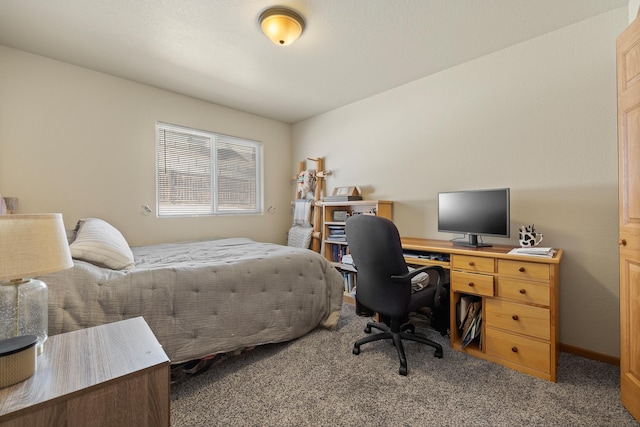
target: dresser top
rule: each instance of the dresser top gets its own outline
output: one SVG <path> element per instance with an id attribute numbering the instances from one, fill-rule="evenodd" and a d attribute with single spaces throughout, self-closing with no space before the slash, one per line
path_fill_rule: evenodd
<path id="1" fill-rule="evenodd" d="M 113 381 L 138 371 L 162 364 L 170 364 L 169 360 L 156 338 L 143 318 L 137 317 L 130 319 L 49 337 L 45 343 L 43 353 L 37 357 L 35 374 L 26 380 L 12 386 L 0 389 L 0 416 L 40 404 L 107 382 Z"/>

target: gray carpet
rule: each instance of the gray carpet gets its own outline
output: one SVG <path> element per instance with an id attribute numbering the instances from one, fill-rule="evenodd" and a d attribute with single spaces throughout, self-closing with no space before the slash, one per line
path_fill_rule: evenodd
<path id="1" fill-rule="evenodd" d="M 172 386 L 171 397 L 171 425 L 175 427 L 196 426 L 531 426 L 639 426 L 619 402 L 619 367 L 561 353 L 557 384 L 540 380 L 450 349 L 447 340 L 431 329 L 424 334 L 444 345 L 443 359 L 434 358 L 432 348 L 407 342 L 408 376 L 399 376 L 396 349 L 389 343 L 378 342 L 365 345 L 359 357 L 352 354 L 353 342 L 364 335 L 363 328 L 368 319 L 355 316 L 353 306 L 344 305 L 337 331 L 317 330 L 293 342 L 263 346 L 223 362 L 200 374 Z"/>

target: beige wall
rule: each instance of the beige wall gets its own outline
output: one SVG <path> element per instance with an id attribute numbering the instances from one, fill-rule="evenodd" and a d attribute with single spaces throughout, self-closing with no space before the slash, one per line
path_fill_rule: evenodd
<path id="1" fill-rule="evenodd" d="M 333 170 L 326 187 L 360 185 L 366 197 L 395 200 L 394 219 L 403 235 L 447 239 L 454 237 L 436 231 L 436 192 L 472 188 L 511 187 L 512 239 L 486 239 L 499 243 L 516 244 L 518 225 L 533 223 L 545 234 L 545 244 L 566 250 L 561 269 L 561 305 L 560 326 L 562 342 L 613 356 L 619 355 L 619 315 L 617 247 L 617 185 L 615 39 L 628 22 L 628 8 L 621 8 L 294 125 L 292 137 L 289 125 L 0 46 L 0 193 L 20 198 L 20 213 L 61 211 L 69 228 L 81 217 L 103 217 L 121 229 L 132 245 L 214 236 L 246 236 L 282 244 L 291 222 L 290 203 L 293 190 L 290 181 L 301 158 L 325 156 L 327 170 Z M 275 214 L 202 218 L 160 219 L 143 213 L 140 204 L 155 204 L 154 124 L 159 120 L 263 141 L 265 145 L 265 207 L 275 206 Z"/>
<path id="2" fill-rule="evenodd" d="M 640 0 L 629 0 L 628 5 L 628 9 L 629 17 L 628 22 L 630 23 L 634 21 L 637 16 L 640 6 Z"/>
<path id="3" fill-rule="evenodd" d="M 403 236 L 449 239 L 455 236 L 437 232 L 436 197 L 438 191 L 503 187 L 511 187 L 511 239 L 487 239 L 504 244 L 517 244 L 517 226 L 533 223 L 544 236 L 544 245 L 564 248 L 565 254 L 561 269 L 561 307 L 560 322 L 561 342 L 609 355 L 619 356 L 619 287 L 617 235 L 617 160 L 615 38 L 627 24 L 627 8 L 622 8 L 486 56 L 294 125 L 293 129 L 294 159 L 309 155 L 326 157 L 326 169 L 333 171 L 326 187 L 360 185 L 367 198 L 394 200 L 394 221 Z"/>
<path id="4" fill-rule="evenodd" d="M 62 212 L 67 227 L 71 228 L 79 218 L 99 217 L 109 221 L 121 230 L 132 246 L 210 236 L 248 236 L 261 241 L 286 242 L 286 233 L 292 222 L 290 207 L 293 190 L 290 168 L 292 163 L 289 125 L 56 61 L 0 46 L 0 193 L 19 198 L 19 213 Z M 161 121 L 262 141 L 264 145 L 264 189 L 265 209 L 274 205 L 276 214 L 238 216 L 157 219 L 154 213 L 146 216 L 140 205 L 147 204 L 155 209 L 155 123 Z"/>

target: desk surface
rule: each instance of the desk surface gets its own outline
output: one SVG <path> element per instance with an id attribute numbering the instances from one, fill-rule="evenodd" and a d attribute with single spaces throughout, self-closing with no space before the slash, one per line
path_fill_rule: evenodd
<path id="1" fill-rule="evenodd" d="M 563 253 L 562 249 L 557 249 L 553 258 L 536 256 L 528 256 L 509 254 L 510 251 L 515 248 L 514 246 L 500 245 L 494 245 L 490 247 L 482 247 L 478 248 L 459 246 L 450 241 L 409 237 L 401 237 L 401 242 L 403 249 L 449 254 L 469 255 L 504 259 L 521 260 L 525 260 L 529 262 L 536 262 L 548 264 L 556 264 L 560 262 Z"/>

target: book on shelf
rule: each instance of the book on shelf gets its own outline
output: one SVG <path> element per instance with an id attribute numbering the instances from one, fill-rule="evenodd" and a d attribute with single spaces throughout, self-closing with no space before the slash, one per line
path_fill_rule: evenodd
<path id="1" fill-rule="evenodd" d="M 470 343 L 479 338 L 481 334 L 482 312 L 482 300 L 477 301 L 469 301 L 463 324 L 460 329 L 462 341 L 462 348 L 466 348 Z"/>
<path id="2" fill-rule="evenodd" d="M 356 281 L 356 274 L 352 272 L 343 272 L 344 284 L 344 291 L 346 294 L 350 294 L 355 291 Z"/>
<path id="3" fill-rule="evenodd" d="M 480 309 L 474 316 L 472 320 L 471 324 L 468 330 L 465 335 L 463 335 L 462 346 L 463 350 L 465 348 L 472 342 L 476 339 L 480 340 L 481 336 L 482 311 L 481 309 Z"/>
<path id="4" fill-rule="evenodd" d="M 342 262 L 343 264 L 354 265 L 353 259 L 351 254 L 343 254 L 342 258 Z"/>
<path id="5" fill-rule="evenodd" d="M 363 199 L 361 195 L 337 195 L 335 196 L 326 196 L 323 198 L 323 202 L 339 202 L 358 201 L 363 200 Z"/>
<path id="6" fill-rule="evenodd" d="M 347 254 L 349 254 L 349 251 L 348 246 L 342 245 L 332 245 L 331 250 L 331 260 L 334 262 L 338 263 L 342 263 L 343 261 L 343 257 Z M 353 265 L 346 264 L 350 267 L 353 267 Z"/>
<path id="7" fill-rule="evenodd" d="M 346 235 L 344 225 L 329 225 L 328 228 L 328 232 L 327 241 L 338 242 L 346 242 Z"/>
<path id="8" fill-rule="evenodd" d="M 473 297 L 465 295 L 462 295 L 459 302 L 458 313 L 457 325 L 460 330 L 465 321 L 469 306 L 471 304 Z"/>
<path id="9" fill-rule="evenodd" d="M 473 301 L 468 304 L 468 307 L 464 316 L 464 320 L 462 324 L 461 331 L 461 335 L 464 339 L 469 333 L 474 323 L 477 322 L 477 318 L 481 312 L 482 304 L 481 300 L 479 301 Z"/>
<path id="10" fill-rule="evenodd" d="M 342 271 L 357 273 L 355 266 L 348 264 L 341 263 L 338 265 L 335 267 Z"/>

